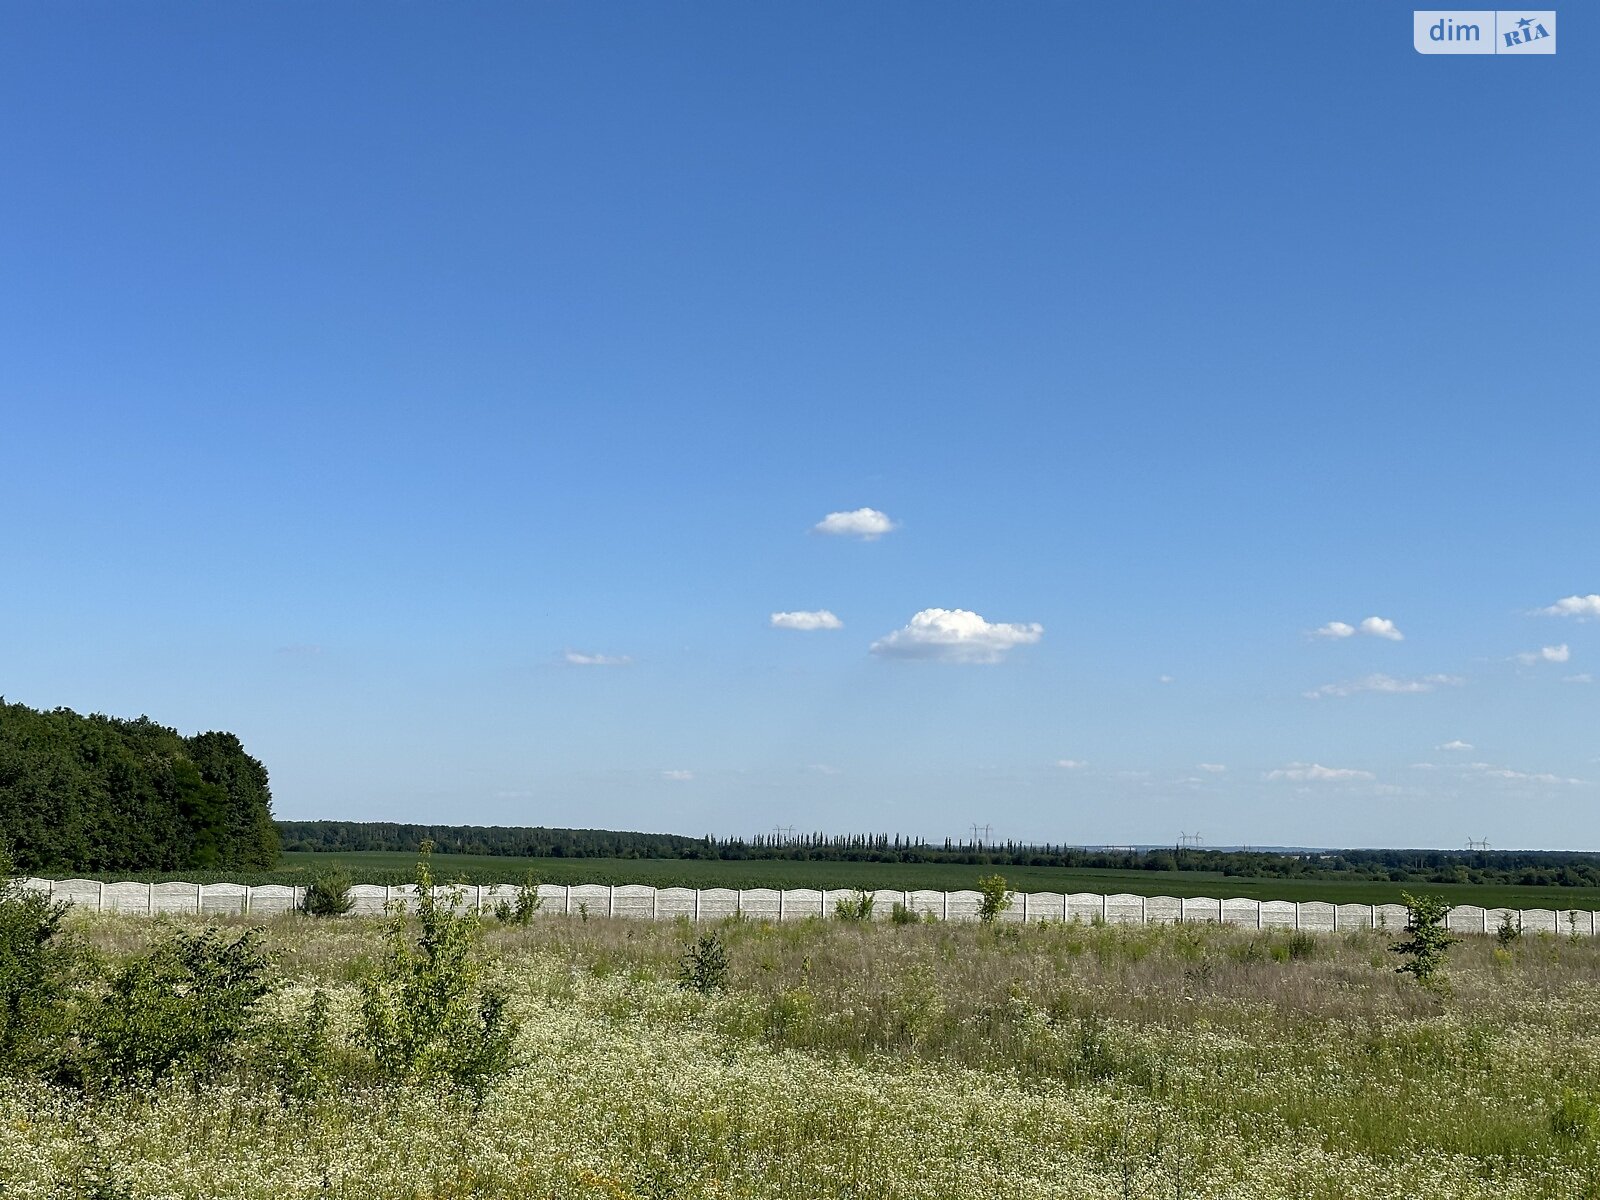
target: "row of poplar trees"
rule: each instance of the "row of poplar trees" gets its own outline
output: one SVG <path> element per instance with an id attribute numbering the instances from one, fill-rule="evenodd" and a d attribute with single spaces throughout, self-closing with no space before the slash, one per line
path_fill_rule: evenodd
<path id="1" fill-rule="evenodd" d="M 279 838 L 271 814 L 267 771 L 230 732 L 206 732 L 188 738 L 143 716 L 135 720 L 80 714 L 65 708 L 44 712 L 0 699 L 0 834 L 9 844 L 16 868 L 23 871 L 85 871 L 267 870 L 276 865 Z"/>

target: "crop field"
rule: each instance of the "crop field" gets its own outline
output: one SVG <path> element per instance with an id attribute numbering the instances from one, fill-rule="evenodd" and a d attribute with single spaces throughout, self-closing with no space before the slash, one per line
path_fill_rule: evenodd
<path id="1" fill-rule="evenodd" d="M 1017 890 L 1247 898 L 1375 904 L 1401 902 L 1402 893 L 1424 891 L 1446 897 L 1452 903 L 1496 907 L 1600 910 L 1600 888 L 1500 885 L 1394 883 L 1364 880 L 1251 878 L 1196 871 L 1082 870 L 1042 867 L 767 860 L 713 860 L 581 858 L 523 858 L 484 855 L 434 854 L 432 862 L 441 877 L 469 883 L 518 882 L 531 871 L 540 882 L 560 884 L 592 883 L 700 887 L 927 888 L 940 891 L 973 888 L 980 877 L 999 871 Z M 302 884 L 321 871 L 337 868 L 348 872 L 354 882 L 398 884 L 411 880 L 418 856 L 402 852 L 283 853 L 280 871 L 222 874 L 190 870 L 165 874 L 112 873 L 99 878 Z"/>
<path id="2" fill-rule="evenodd" d="M 1316 935 L 1197 926 L 873 924 L 819 919 L 783 927 L 743 920 L 707 927 L 534 915 L 525 923 L 461 920 L 472 957 L 516 1024 L 506 1058 L 473 1089 L 384 1078 L 370 1049 L 371 983 L 393 941 L 417 932 L 383 919 L 282 917 L 264 928 L 272 984 L 226 1070 L 139 1086 L 66 1087 L 35 1079 L 0 1091 L 0 1194 L 8 1200 L 334 1199 L 338 1200 L 1014 1200 L 1464 1198 L 1569 1198 L 1600 1195 L 1600 945 L 1553 936 L 1473 937 L 1456 946 L 1436 987 L 1396 973 L 1391 933 Z M 73 913 L 67 931 L 107 973 L 198 924 Z M 319 1033 L 296 1033 L 321 1004 L 329 1017 Z"/>

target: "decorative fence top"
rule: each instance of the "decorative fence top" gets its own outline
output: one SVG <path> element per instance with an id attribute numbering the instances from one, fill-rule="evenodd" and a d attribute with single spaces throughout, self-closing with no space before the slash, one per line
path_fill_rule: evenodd
<path id="1" fill-rule="evenodd" d="M 1402 904 L 1367 904 L 1121 894 L 1014 892 L 1012 906 L 998 916 L 1000 921 L 1102 921 L 1115 924 L 1220 923 L 1246 927 L 1325 931 L 1374 927 L 1403 928 L 1409 915 Z M 837 902 L 859 896 L 857 889 L 697 889 L 630 884 L 538 885 L 542 911 L 566 914 L 661 919 L 717 920 L 734 916 L 779 921 L 833 916 Z M 272 915 L 298 910 L 306 889 L 277 883 L 266 885 L 116 882 L 28 879 L 24 886 L 93 910 L 135 914 Z M 1523 931 L 1594 936 L 1600 927 L 1600 914 L 1586 910 L 1510 909 L 1460 905 L 1450 911 L 1447 924 L 1453 933 L 1491 933 L 1506 919 Z M 873 889 L 872 919 L 889 920 L 895 905 L 939 920 L 976 921 L 982 896 L 976 891 Z M 390 904 L 415 897 L 414 885 L 355 885 L 351 887 L 352 915 L 380 915 Z M 516 902 L 516 884 L 467 885 L 459 890 L 462 908 L 491 913 L 497 904 Z"/>

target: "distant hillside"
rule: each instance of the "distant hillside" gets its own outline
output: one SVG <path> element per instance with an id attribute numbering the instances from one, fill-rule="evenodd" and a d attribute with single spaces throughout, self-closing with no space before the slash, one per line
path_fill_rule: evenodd
<path id="1" fill-rule="evenodd" d="M 267 771 L 230 732 L 209 732 L 186 738 L 144 716 L 134 720 L 79 714 L 63 707 L 46 713 L 0 699 L 0 834 L 8 843 L 19 870 L 143 871 L 194 868 L 209 870 L 268 870 L 277 863 L 278 841 L 271 814 Z"/>

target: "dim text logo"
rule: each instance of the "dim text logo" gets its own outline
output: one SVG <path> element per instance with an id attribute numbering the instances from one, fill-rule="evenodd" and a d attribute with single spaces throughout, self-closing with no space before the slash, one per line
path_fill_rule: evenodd
<path id="1" fill-rule="evenodd" d="M 1556 53 L 1556 14 L 1554 10 L 1416 10 L 1414 14 L 1414 48 L 1421 54 L 1552 54 Z"/>

